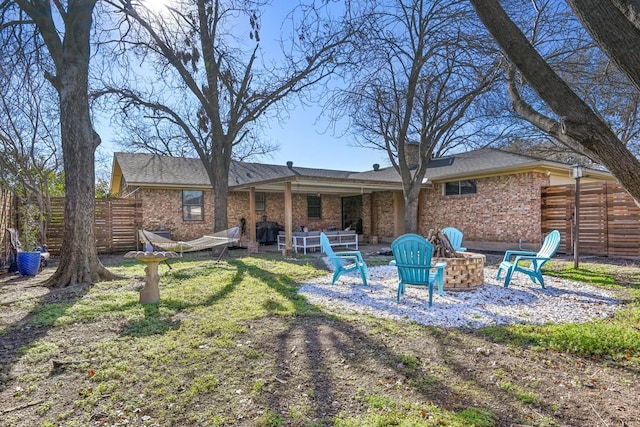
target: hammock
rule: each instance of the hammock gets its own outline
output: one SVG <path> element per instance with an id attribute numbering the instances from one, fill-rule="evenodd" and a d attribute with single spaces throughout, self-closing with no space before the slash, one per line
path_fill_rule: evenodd
<path id="1" fill-rule="evenodd" d="M 186 252 L 198 251 L 224 245 L 225 249 L 230 244 L 238 242 L 241 236 L 239 227 L 234 227 L 229 229 L 217 232 L 211 235 L 205 235 L 192 241 L 175 241 L 145 230 L 139 230 L 139 237 L 144 246 L 150 245 L 155 249 L 166 251 L 172 251 L 181 253 Z"/>

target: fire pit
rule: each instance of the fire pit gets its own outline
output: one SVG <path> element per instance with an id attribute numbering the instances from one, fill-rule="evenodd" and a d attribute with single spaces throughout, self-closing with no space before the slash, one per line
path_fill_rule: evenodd
<path id="1" fill-rule="evenodd" d="M 468 252 L 457 252 L 458 257 L 452 258 L 433 258 L 433 263 L 440 261 L 446 261 L 444 288 L 450 290 L 455 290 L 466 291 L 478 288 L 484 284 L 484 273 L 485 255 Z"/>
<path id="2" fill-rule="evenodd" d="M 154 304 L 160 302 L 159 285 L 159 281 L 160 277 L 158 271 L 158 267 L 159 263 L 169 258 L 174 258 L 179 256 L 176 252 L 154 251 L 130 251 L 123 256 L 126 258 L 133 258 L 138 260 L 147 264 L 145 271 L 145 286 L 140 292 L 140 303 L 150 303 Z"/>
<path id="3" fill-rule="evenodd" d="M 427 238 L 434 246 L 434 256 L 432 263 L 443 261 L 446 262 L 444 288 L 450 290 L 471 290 L 483 285 L 484 281 L 484 266 L 486 258 L 484 255 L 470 252 L 456 252 L 453 248 L 447 237 L 442 231 L 435 232 L 431 229 Z"/>

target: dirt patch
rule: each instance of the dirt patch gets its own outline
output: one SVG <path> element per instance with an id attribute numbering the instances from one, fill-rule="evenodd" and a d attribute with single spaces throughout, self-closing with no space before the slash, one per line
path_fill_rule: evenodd
<path id="1" fill-rule="evenodd" d="M 356 322 L 332 322 L 325 319 L 298 319 L 276 335 L 279 339 L 263 349 L 278 356 L 280 384 L 271 385 L 279 395 L 278 402 L 283 407 L 294 404 L 296 391 L 315 385 L 318 411 L 317 415 L 320 420 L 340 413 L 361 414 L 368 408 L 356 398 L 358 389 L 364 395 L 382 394 L 394 401 L 432 402 L 449 410 L 459 411 L 469 407 L 488 408 L 497 413 L 497 426 L 528 425 L 601 426 L 639 426 L 640 414 L 636 401 L 640 391 L 637 371 L 596 361 L 549 352 L 510 348 L 493 343 L 470 331 L 439 329 L 429 329 L 411 338 L 378 329 L 379 325 Z"/>

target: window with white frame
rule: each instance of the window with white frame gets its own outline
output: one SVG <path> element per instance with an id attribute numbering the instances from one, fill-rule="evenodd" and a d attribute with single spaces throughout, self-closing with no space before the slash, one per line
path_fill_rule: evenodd
<path id="1" fill-rule="evenodd" d="M 260 192 L 256 192 L 255 195 L 255 210 L 258 211 L 264 211 L 266 210 L 265 197 L 265 193 Z"/>

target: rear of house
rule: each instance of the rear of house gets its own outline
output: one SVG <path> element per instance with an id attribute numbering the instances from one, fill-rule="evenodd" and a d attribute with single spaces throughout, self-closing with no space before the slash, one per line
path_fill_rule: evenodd
<path id="1" fill-rule="evenodd" d="M 545 186 L 572 183 L 571 165 L 547 161 L 493 149 L 482 149 L 431 160 L 421 189 L 419 205 L 419 234 L 426 234 L 431 229 L 453 226 L 464 232 L 465 246 L 478 249 L 526 246 L 536 247 L 543 238 L 541 223 L 541 188 Z M 390 242 L 404 232 L 404 200 L 400 178 L 394 168 L 380 168 L 376 164 L 372 170 L 363 172 L 340 171 L 297 167 L 290 162 L 285 165 L 233 162 L 229 179 L 229 193 L 227 219 L 229 226 L 247 225 L 250 218 L 255 218 L 256 228 L 261 223 L 277 224 L 284 228 L 287 216 L 285 199 L 290 193 L 291 203 L 292 232 L 304 230 L 341 230 L 348 227 L 357 230 L 361 242 Z M 144 154 L 115 153 L 114 158 L 111 192 L 122 197 L 141 199 L 143 208 L 143 229 L 162 232 L 175 240 L 190 240 L 212 232 L 213 216 L 213 198 L 210 184 L 200 160 Z M 589 170 L 583 181 L 613 181 L 611 175 L 604 171 Z M 250 206 L 252 192 L 254 207 Z"/>

